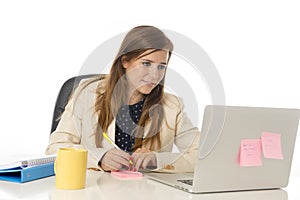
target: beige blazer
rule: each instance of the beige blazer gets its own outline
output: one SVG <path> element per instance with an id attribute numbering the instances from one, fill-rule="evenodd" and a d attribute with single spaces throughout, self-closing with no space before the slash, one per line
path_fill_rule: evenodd
<path id="1" fill-rule="evenodd" d="M 46 154 L 56 154 L 59 147 L 64 147 L 83 148 L 88 150 L 88 168 L 99 168 L 97 164 L 104 154 L 113 146 L 104 140 L 101 148 L 97 148 L 95 142 L 95 135 L 97 128 L 98 115 L 96 115 L 94 107 L 96 95 L 96 89 L 99 83 L 104 86 L 106 80 L 97 81 L 90 84 L 82 90 L 85 80 L 83 80 L 75 91 L 73 96 L 69 101 L 61 118 L 57 128 L 51 135 L 49 144 L 46 150 Z M 194 127 L 183 111 L 183 104 L 181 99 L 173 95 L 165 93 L 164 98 L 164 104 L 162 107 L 165 113 L 165 117 L 163 120 L 161 132 L 161 149 L 157 149 L 154 153 L 156 155 L 158 167 L 154 171 L 174 173 L 177 172 L 190 172 L 194 170 L 197 153 L 200 134 L 197 127 Z M 115 118 L 109 126 L 107 133 L 113 141 L 115 137 Z M 178 151 L 172 153 L 173 144 L 177 147 Z M 149 130 L 149 126 L 145 126 L 145 137 L 147 137 L 147 130 Z"/>

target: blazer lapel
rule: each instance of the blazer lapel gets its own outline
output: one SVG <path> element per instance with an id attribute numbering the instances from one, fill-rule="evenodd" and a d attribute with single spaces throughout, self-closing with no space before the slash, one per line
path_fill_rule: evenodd
<path id="1" fill-rule="evenodd" d="M 108 135 L 112 140 L 113 141 L 115 142 L 115 118 L 114 118 L 108 128 L 108 134 L 107 132 Z"/>
<path id="2" fill-rule="evenodd" d="M 143 138 L 147 138 L 149 134 L 150 128 L 150 123 L 147 123 L 145 127 L 144 128 L 144 134 Z"/>

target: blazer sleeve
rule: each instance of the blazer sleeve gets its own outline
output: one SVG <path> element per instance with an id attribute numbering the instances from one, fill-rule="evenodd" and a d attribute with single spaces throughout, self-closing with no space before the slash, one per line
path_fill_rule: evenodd
<path id="1" fill-rule="evenodd" d="M 174 113 L 165 113 L 171 115 L 166 117 L 174 121 L 174 126 L 167 129 L 168 131 L 161 133 L 164 134 L 174 135 L 173 138 L 168 138 L 173 140 L 179 151 L 179 153 L 173 153 L 167 150 L 163 150 L 155 153 L 157 158 L 158 167 L 153 171 L 162 172 L 172 173 L 185 172 L 193 172 L 195 167 L 195 163 L 197 156 L 199 143 L 200 133 L 197 127 L 194 126 L 183 110 L 184 107 L 181 99 L 178 99 L 177 109 L 171 109 L 173 110 L 177 110 L 174 118 Z"/>

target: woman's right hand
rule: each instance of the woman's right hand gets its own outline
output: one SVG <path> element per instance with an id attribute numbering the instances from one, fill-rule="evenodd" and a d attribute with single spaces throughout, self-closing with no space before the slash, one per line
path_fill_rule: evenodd
<path id="1" fill-rule="evenodd" d="M 106 171 L 111 171 L 120 170 L 123 166 L 127 168 L 130 168 L 130 162 L 131 158 L 129 154 L 121 150 L 115 148 L 111 148 L 113 149 L 108 150 L 102 158 L 101 163 L 101 168 Z"/>

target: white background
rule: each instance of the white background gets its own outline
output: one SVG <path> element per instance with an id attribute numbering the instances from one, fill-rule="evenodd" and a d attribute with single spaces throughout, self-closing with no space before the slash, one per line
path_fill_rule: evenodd
<path id="1" fill-rule="evenodd" d="M 48 142 L 54 104 L 61 85 L 68 78 L 77 75 L 83 63 L 93 50 L 103 42 L 115 35 L 127 31 L 137 25 L 151 25 L 178 32 L 193 40 L 203 48 L 213 61 L 222 79 L 225 90 L 227 104 L 232 105 L 279 107 L 300 108 L 300 80 L 299 76 L 300 58 L 300 7 L 298 1 L 284 0 L 280 1 L 276 0 L 265 1 L 261 0 L 243 1 L 237 0 L 217 1 L 213 0 L 207 1 L 173 1 L 152 0 L 147 2 L 137 1 L 55 1 L 13 1 L 0 2 L 0 88 L 1 94 L 0 99 L 1 125 L 0 154 L 28 153 L 43 154 Z M 292 171 L 292 175 L 300 176 L 300 140 L 298 139 L 296 146 Z"/>

